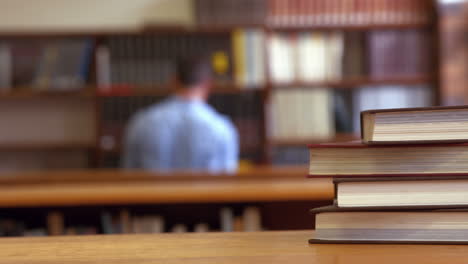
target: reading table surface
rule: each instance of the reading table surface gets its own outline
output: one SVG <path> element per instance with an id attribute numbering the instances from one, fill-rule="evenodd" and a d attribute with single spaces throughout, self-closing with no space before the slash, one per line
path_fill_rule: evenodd
<path id="1" fill-rule="evenodd" d="M 281 231 L 279 232 L 223 233 L 156 234 L 152 235 L 120 235 L 44 237 L 0 238 L 0 263 L 15 264 L 19 263 L 42 264 L 90 263 L 111 264 L 164 263 L 181 263 L 220 264 L 230 263 L 241 264 L 249 263 L 260 264 L 284 263 L 305 264 L 322 263 L 320 264 L 363 263 L 381 264 L 394 263 L 468 263 L 468 246 L 406 245 L 309 245 L 307 240 L 313 236 L 313 231 Z"/>

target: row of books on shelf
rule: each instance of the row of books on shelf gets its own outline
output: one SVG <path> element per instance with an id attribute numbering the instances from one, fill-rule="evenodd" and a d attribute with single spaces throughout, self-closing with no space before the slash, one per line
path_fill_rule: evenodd
<path id="1" fill-rule="evenodd" d="M 175 233 L 196 232 L 208 232 L 212 231 L 223 232 L 236 232 L 245 231 L 249 232 L 262 230 L 262 222 L 260 210 L 258 207 L 249 206 L 244 208 L 240 215 L 236 215 L 234 209 L 229 207 L 221 208 L 218 213 L 218 223 L 212 226 L 207 222 L 202 221 L 194 224 L 176 223 L 166 223 L 163 215 L 133 215 L 130 210 L 123 209 L 116 213 L 108 211 L 104 211 L 100 213 L 100 223 L 96 226 L 86 224 L 69 226 L 66 222 L 66 218 L 63 213 L 57 211 L 53 211 L 47 214 L 46 221 L 46 227 L 40 227 L 28 228 L 24 222 L 12 219 L 6 219 L 0 220 L 0 236 L 35 236 L 58 235 L 77 235 L 102 234 L 145 234 L 171 232 Z"/>
<path id="2" fill-rule="evenodd" d="M 387 24 L 394 24 L 429 23 L 432 18 L 433 12 L 432 1 L 426 0 L 195 0 L 195 13 L 199 25 L 209 26 L 256 25 L 281 26 L 325 26 L 348 25 Z"/>
<path id="3" fill-rule="evenodd" d="M 269 0 L 267 19 L 269 24 L 277 26 L 310 26 L 333 25 L 351 25 L 374 24 L 393 24 L 416 23 L 429 23 L 432 13 L 431 1 L 425 0 L 290 0 L 286 1 L 280 0 Z"/>
<path id="4" fill-rule="evenodd" d="M 365 33 L 353 32 L 345 33 L 335 32 L 329 33 L 317 32 L 281 33 L 271 34 L 268 40 L 269 54 L 269 67 L 272 84 L 278 84 L 329 82 L 354 79 L 366 76 L 370 79 L 377 79 L 411 77 L 431 74 L 431 48 L 430 33 L 423 31 L 415 30 L 395 31 L 389 30 Z"/>
<path id="5" fill-rule="evenodd" d="M 342 144 L 319 144 L 310 146 L 310 178 L 327 177 L 333 178 L 336 190 L 334 204 L 330 206 L 313 209 L 312 213 L 316 214 L 316 231 L 311 243 L 333 243 L 448 244 L 468 244 L 466 223 L 468 199 L 465 195 L 468 187 L 468 136 L 468 108 L 464 106 L 445 107 L 406 108 L 362 111 L 361 116 L 361 124 L 363 131 L 360 142 L 353 142 Z"/>
<path id="6" fill-rule="evenodd" d="M 182 35 L 158 36 L 136 36 L 114 37 L 110 38 L 107 46 L 97 47 L 97 85 L 104 92 L 119 84 L 125 84 L 145 86 L 153 88 L 167 89 L 167 85 L 175 72 L 175 66 L 178 58 L 194 56 L 207 56 L 211 61 L 212 69 L 215 74 L 215 83 L 220 86 L 229 86 L 234 83 L 240 88 L 258 88 L 265 84 L 264 54 L 263 50 L 264 44 L 264 35 L 262 31 L 245 29 L 247 30 L 237 30 L 232 34 L 204 36 Z"/>
<path id="7" fill-rule="evenodd" d="M 308 89 L 278 89 L 273 92 L 269 110 L 269 136 L 273 141 L 298 140 L 332 141 L 336 132 L 343 133 L 359 133 L 360 129 L 359 122 L 361 111 L 369 109 L 379 109 L 405 107 L 415 107 L 432 106 L 433 93 L 431 87 L 422 85 L 420 86 L 391 86 L 363 87 L 352 91 L 334 90 L 324 88 Z"/>
<path id="8" fill-rule="evenodd" d="M 85 38 L 56 39 L 45 41 L 40 40 L 26 41 L 5 41 L 0 43 L 0 92 L 8 92 L 13 87 L 33 87 L 37 90 L 73 90 L 82 88 L 88 82 L 90 66 L 93 56 L 93 40 Z"/>
<path id="9" fill-rule="evenodd" d="M 230 33 L 219 35 L 202 35 L 196 36 L 192 34 L 123 36 L 115 36 L 109 37 L 107 44 L 97 48 L 97 52 L 96 56 L 97 60 L 97 85 L 104 91 L 111 88 L 115 85 L 126 85 L 147 86 L 151 88 L 157 88 L 164 89 L 174 75 L 177 61 L 180 58 L 200 56 L 204 56 L 210 59 L 216 83 L 221 85 L 232 84 L 232 52 Z"/>
<path id="10" fill-rule="evenodd" d="M 308 83 L 346 80 L 366 76 L 373 78 L 394 78 L 426 75 L 431 72 L 431 33 L 423 30 L 391 30 L 367 32 L 323 32 L 267 33 L 262 30 L 244 29 L 224 34 L 195 35 L 187 33 L 160 35 L 143 35 L 109 36 L 104 43 L 96 47 L 96 84 L 100 92 L 104 94 L 126 89 L 167 90 L 172 76 L 174 76 L 176 63 L 179 58 L 202 55 L 210 59 L 215 78 L 215 83 L 220 86 L 247 88 L 261 88 L 265 86 L 269 74 L 272 84 Z M 90 82 L 91 62 L 94 52 L 93 41 L 86 38 L 75 38 L 71 39 L 55 39 L 31 42 L 23 40 L 2 42 L 0 46 L 0 88 L 5 92 L 15 87 L 32 87 L 38 90 L 72 90 L 82 88 Z"/>

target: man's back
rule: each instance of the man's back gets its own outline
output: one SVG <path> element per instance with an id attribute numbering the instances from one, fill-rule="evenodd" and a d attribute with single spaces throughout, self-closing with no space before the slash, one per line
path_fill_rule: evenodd
<path id="1" fill-rule="evenodd" d="M 219 114 L 204 102 L 187 100 L 176 97 L 172 97 L 137 114 L 131 121 L 126 133 L 123 166 L 127 168 L 133 168 L 155 170 L 206 170 L 214 172 L 233 171 L 237 168 L 238 150 L 238 138 L 237 133 L 231 122 Z"/>

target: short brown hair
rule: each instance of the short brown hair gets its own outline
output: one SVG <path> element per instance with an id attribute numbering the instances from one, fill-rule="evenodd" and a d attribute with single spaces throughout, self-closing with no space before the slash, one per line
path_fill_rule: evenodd
<path id="1" fill-rule="evenodd" d="M 213 74 L 210 62 L 204 57 L 193 57 L 189 58 L 182 58 L 177 61 L 176 70 L 176 76 L 178 80 L 183 86 L 188 87 L 193 86 L 207 80 L 211 79 Z"/>

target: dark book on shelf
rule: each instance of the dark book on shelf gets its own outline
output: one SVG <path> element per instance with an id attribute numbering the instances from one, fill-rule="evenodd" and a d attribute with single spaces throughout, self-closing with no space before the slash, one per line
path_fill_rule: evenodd
<path id="1" fill-rule="evenodd" d="M 361 112 L 362 138 L 363 142 L 370 144 L 387 144 L 424 143 L 431 142 L 435 143 L 462 142 L 468 141 L 468 106 L 457 106 L 453 107 L 401 108 L 397 109 L 371 110 Z"/>
<path id="2" fill-rule="evenodd" d="M 12 83 L 13 87 L 24 87 L 31 86 L 40 60 L 41 50 L 44 45 L 43 41 L 37 40 L 28 41 L 20 40 L 15 41 L 11 41 L 7 42 L 10 47 L 12 55 Z"/>
<path id="3" fill-rule="evenodd" d="M 424 30 L 411 29 L 402 31 L 391 30 L 373 31 L 368 33 L 369 60 L 368 64 L 370 77 L 377 79 L 381 78 L 404 77 L 422 76 L 431 74 L 432 66 L 432 48 L 431 33 Z"/>
<path id="4" fill-rule="evenodd" d="M 211 27 L 249 25 L 247 26 L 263 25 L 265 20 L 267 0 L 196 0 L 194 5 L 197 24 L 200 26 L 207 26 Z"/>
<path id="5" fill-rule="evenodd" d="M 212 35 L 208 34 L 204 35 L 184 34 L 169 34 L 151 35 L 109 36 L 107 43 L 108 47 L 109 59 L 106 59 L 106 51 L 101 51 L 100 62 L 99 68 L 101 69 L 100 79 L 105 80 L 109 80 L 110 84 L 105 86 L 111 86 L 111 92 L 108 87 L 101 87 L 107 92 L 112 94 L 112 87 L 127 85 L 133 89 L 161 89 L 170 90 L 169 83 L 170 79 L 175 75 L 175 69 L 177 61 L 181 58 L 196 57 L 204 57 L 210 60 L 215 77 L 215 83 L 219 85 L 231 85 L 233 80 L 232 75 L 232 51 L 230 33 Z M 102 74 L 109 74 L 109 77 L 101 75 Z M 111 65 L 105 66 L 106 61 Z"/>
<path id="6" fill-rule="evenodd" d="M 344 52 L 342 64 L 343 78 L 346 79 L 354 79 L 361 78 L 367 75 L 368 71 L 368 66 L 366 58 L 367 53 L 366 40 L 366 33 L 362 32 L 347 32 L 344 36 Z"/>
<path id="7" fill-rule="evenodd" d="M 12 72 L 13 68 L 12 61 L 12 53 L 10 45 L 3 43 L 0 42 L 0 93 L 2 93 L 9 92 L 12 88 L 13 83 L 12 80 Z"/>

